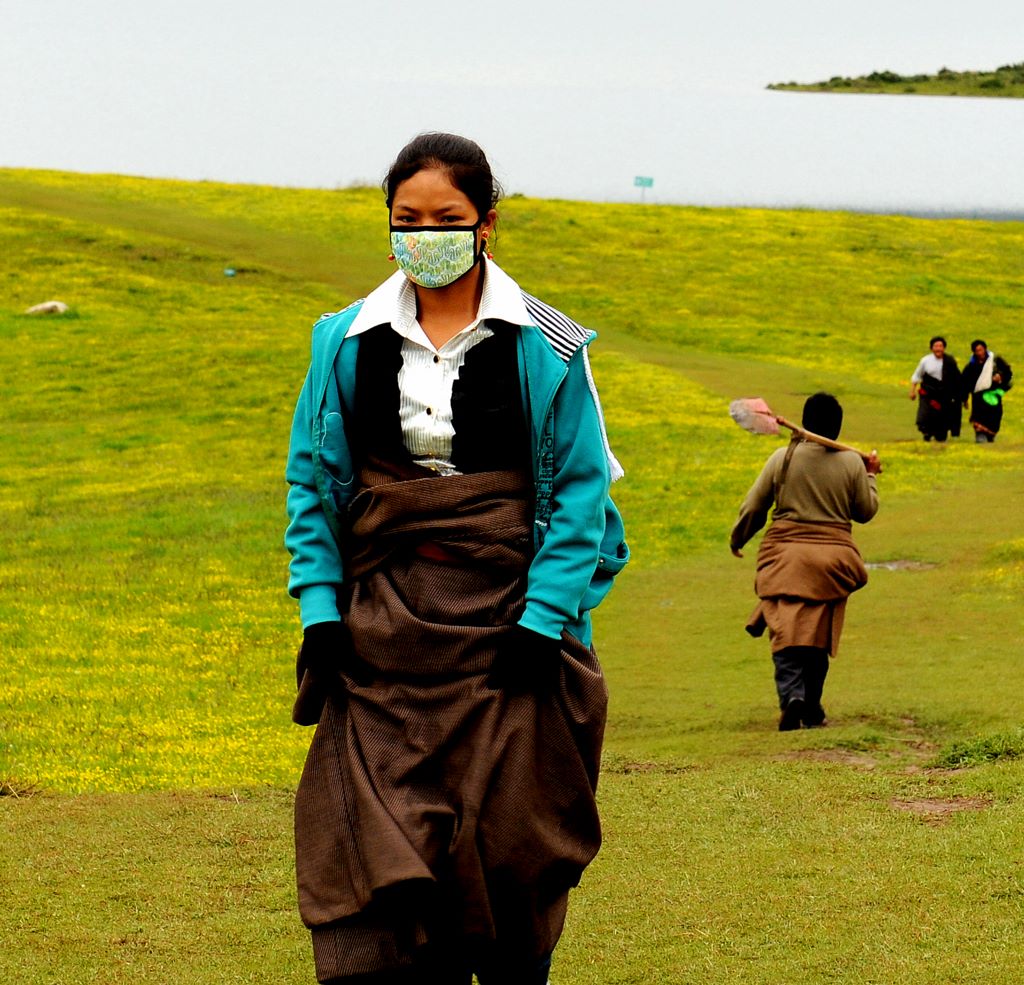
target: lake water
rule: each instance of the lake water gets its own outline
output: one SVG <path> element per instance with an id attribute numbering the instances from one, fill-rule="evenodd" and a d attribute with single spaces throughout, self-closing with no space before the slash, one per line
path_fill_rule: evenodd
<path id="1" fill-rule="evenodd" d="M 642 88 L 580 81 L 578 85 L 519 84 L 469 87 L 436 83 L 419 84 L 415 102 L 396 99 L 393 90 L 356 80 L 345 85 L 343 107 L 317 103 L 300 115 L 287 100 L 255 107 L 240 102 L 201 113 L 162 109 L 127 92 L 109 103 L 90 102 L 89 115 L 70 100 L 51 115 L 52 127 L 11 130 L 0 164 L 325 188 L 379 182 L 398 149 L 417 131 L 443 129 L 470 135 L 485 148 L 508 192 L 580 200 L 816 208 L 1024 219 L 1024 100 L 773 92 L 756 86 L 693 85 Z M 653 187 L 643 193 L 633 185 L 635 176 L 653 177 Z"/>
<path id="2" fill-rule="evenodd" d="M 525 154 L 514 148 L 499 162 L 515 174 L 514 186 L 541 195 L 603 200 L 648 201 L 718 205 L 786 206 L 1024 218 L 1024 100 L 816 94 L 722 90 L 682 93 L 652 106 L 625 94 L 619 102 L 564 107 L 573 124 L 542 136 Z M 632 186 L 635 175 L 654 177 L 654 187 L 643 192 Z"/>
<path id="3" fill-rule="evenodd" d="M 377 183 L 399 147 L 412 135 L 426 129 L 448 129 L 471 136 L 485 148 L 508 192 L 582 200 L 840 209 L 1024 219 L 1024 100 L 798 93 L 720 86 L 654 89 L 589 86 L 538 87 L 495 88 L 486 101 L 466 100 L 456 87 L 425 85 L 415 106 L 397 106 L 369 88 L 352 90 L 344 128 L 317 133 L 315 154 L 309 154 L 308 131 L 282 132 L 273 158 L 252 155 L 235 163 L 218 160 L 215 173 L 182 175 L 331 188 L 355 182 Z M 633 185 L 635 176 L 653 177 L 653 187 L 643 192 Z"/>
<path id="4" fill-rule="evenodd" d="M 602 5 L 582 0 L 518 0 L 514 8 L 498 5 L 349 4 L 326 0 L 287 4 L 226 2 L 215 14 L 204 0 L 140 5 L 127 0 L 49 0 L 6 5 L 0 83 L 0 166 L 22 166 L 330 188 L 379 180 L 400 146 L 423 129 L 453 130 L 479 140 L 511 192 L 578 199 L 640 201 L 634 176 L 654 177 L 646 202 L 796 206 L 972 215 L 1024 216 L 1024 100 L 779 93 L 764 90 L 767 82 L 859 74 L 886 67 L 907 74 L 952 68 L 981 70 L 1020 59 L 1020 0 L 991 0 L 967 6 L 957 0 L 915 0 L 867 0 L 842 6 L 814 0 L 727 0 L 714 4 L 660 0 L 631 5 Z"/>

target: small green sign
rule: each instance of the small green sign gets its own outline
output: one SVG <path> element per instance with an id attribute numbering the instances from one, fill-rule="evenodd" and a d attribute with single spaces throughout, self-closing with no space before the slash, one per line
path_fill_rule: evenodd
<path id="1" fill-rule="evenodd" d="M 654 181 L 653 177 L 643 176 L 636 176 L 634 179 L 634 186 L 642 188 L 648 188 L 653 187 Z"/>

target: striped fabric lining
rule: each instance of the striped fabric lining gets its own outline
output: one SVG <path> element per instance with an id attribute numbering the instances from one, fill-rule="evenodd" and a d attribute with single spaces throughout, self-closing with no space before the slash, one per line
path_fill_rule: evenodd
<path id="1" fill-rule="evenodd" d="M 568 362 L 572 356 L 590 337 L 592 333 L 556 309 L 523 291 L 522 295 L 527 311 L 563 361 Z"/>
<path id="2" fill-rule="evenodd" d="M 528 312 L 563 361 L 568 362 L 576 351 L 588 341 L 592 333 L 556 309 L 523 291 L 522 296 Z M 583 356 L 588 385 L 598 412 L 602 440 L 609 466 L 610 477 L 613 482 L 623 477 L 624 470 L 611 449 L 607 434 L 603 411 L 586 350 Z"/>

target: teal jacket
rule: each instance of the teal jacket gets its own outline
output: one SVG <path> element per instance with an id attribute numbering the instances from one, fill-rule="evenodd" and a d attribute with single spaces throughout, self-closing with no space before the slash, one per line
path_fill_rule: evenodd
<path id="1" fill-rule="evenodd" d="M 592 639 L 589 612 L 601 601 L 629 557 L 620 516 L 609 495 L 610 461 L 601 413 L 589 371 L 585 350 L 595 336 L 531 297 L 527 310 L 559 316 L 558 326 L 521 325 L 518 348 L 523 400 L 531 435 L 535 489 L 534 556 L 529 568 L 521 626 L 554 639 L 565 629 L 588 645 Z M 311 363 L 295 409 L 287 468 L 289 524 L 284 542 L 291 554 L 289 593 L 300 600 L 303 627 L 340 618 L 336 594 L 344 579 L 343 561 L 338 545 L 348 503 L 356 491 L 352 457 L 344 426 L 342 400 L 348 401 L 354 389 L 359 335 L 345 338 L 361 301 L 321 320 L 313 328 Z"/>

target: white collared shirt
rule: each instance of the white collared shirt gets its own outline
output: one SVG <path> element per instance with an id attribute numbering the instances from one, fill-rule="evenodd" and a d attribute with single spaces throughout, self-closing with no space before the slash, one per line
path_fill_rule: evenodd
<path id="1" fill-rule="evenodd" d="M 937 358 L 934 354 L 929 353 L 921 359 L 910 381 L 919 384 L 923 379 L 925 374 L 930 375 L 938 379 L 943 379 L 943 370 L 945 358 L 941 359 Z"/>
<path id="2" fill-rule="evenodd" d="M 418 322 L 416 315 L 415 287 L 400 270 L 368 295 L 347 333 L 351 337 L 383 324 L 389 324 L 403 339 L 401 351 L 403 363 L 398 377 L 401 427 L 404 444 L 417 463 L 445 475 L 458 474 L 451 460 L 454 429 L 452 418 L 452 390 L 470 349 L 495 334 L 485 323 L 492 319 L 519 325 L 531 324 L 519 286 L 491 261 L 483 261 L 483 285 L 480 305 L 474 320 L 439 348 L 433 345 Z"/>

